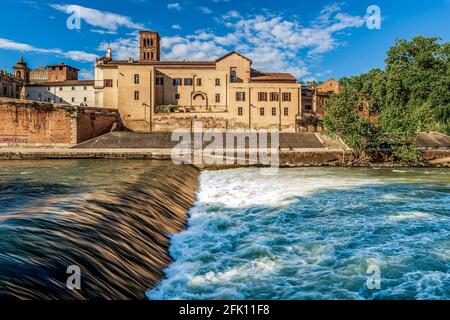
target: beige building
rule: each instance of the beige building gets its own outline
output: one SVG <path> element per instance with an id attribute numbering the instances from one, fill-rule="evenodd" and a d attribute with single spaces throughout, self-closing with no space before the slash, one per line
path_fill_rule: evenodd
<path id="1" fill-rule="evenodd" d="M 94 104 L 99 107 L 117 108 L 126 127 L 134 131 L 146 132 L 151 131 L 173 130 L 187 119 L 209 119 L 212 128 L 220 123 L 222 128 L 280 129 L 285 132 L 296 132 L 296 118 L 301 114 L 301 84 L 289 73 L 270 73 L 254 70 L 250 59 L 234 51 L 214 61 L 160 61 L 160 38 L 157 32 L 144 31 L 140 33 L 140 61 L 129 60 L 125 61 L 112 59 L 112 53 L 110 48 L 105 57 L 97 60 L 95 71 Z M 171 120 L 175 125 L 167 124 Z"/>

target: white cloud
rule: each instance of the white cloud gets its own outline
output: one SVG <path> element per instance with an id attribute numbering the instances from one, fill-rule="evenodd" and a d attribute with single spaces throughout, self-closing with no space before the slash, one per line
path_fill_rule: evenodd
<path id="1" fill-rule="evenodd" d="M 80 18 L 90 25 L 99 28 L 101 28 L 112 31 L 116 31 L 120 27 L 126 27 L 132 29 L 143 29 L 144 25 L 137 23 L 133 22 L 131 18 L 126 16 L 105 11 L 102 11 L 77 5 L 55 4 L 49 4 L 52 8 L 65 13 L 72 14 L 75 12 L 79 14 Z"/>
<path id="2" fill-rule="evenodd" d="M 56 53 L 60 51 L 57 49 L 44 49 L 36 48 L 28 44 L 23 43 L 19 43 L 14 41 L 2 38 L 0 38 L 0 49 L 12 50 L 26 52 L 48 53 Z"/>
<path id="3" fill-rule="evenodd" d="M 181 5 L 178 3 L 169 3 L 167 7 L 168 9 L 177 10 L 177 11 L 181 10 Z"/>
<path id="4" fill-rule="evenodd" d="M 81 51 L 69 51 L 67 52 L 62 52 L 60 55 L 68 59 L 70 59 L 74 61 L 83 62 L 91 62 L 93 63 L 98 56 L 95 54 L 85 52 Z"/>
<path id="5" fill-rule="evenodd" d="M 0 38 L 0 49 L 10 50 L 17 51 L 35 53 L 52 54 L 56 56 L 66 58 L 74 61 L 81 62 L 94 62 L 97 57 L 97 55 L 81 51 L 68 51 L 66 52 L 60 49 L 47 49 L 39 48 L 32 46 L 28 44 L 16 42 L 8 39 Z"/>
<path id="6" fill-rule="evenodd" d="M 104 35 L 105 34 L 117 34 L 117 32 L 115 31 L 106 30 L 98 29 L 92 29 L 89 31 L 96 33 Z"/>
<path id="7" fill-rule="evenodd" d="M 138 33 L 134 33 L 133 38 L 120 38 L 115 41 L 110 43 L 106 42 L 101 43 L 98 48 L 99 51 L 106 52 L 109 44 L 113 52 L 114 58 L 120 60 L 125 60 L 129 58 L 138 58 L 139 50 L 139 44 Z"/>
<path id="8" fill-rule="evenodd" d="M 41 9 L 37 2 L 36 1 L 32 1 L 24 0 L 25 1 L 21 1 L 21 3 L 26 5 L 34 9 L 40 10 Z"/>
<path id="9" fill-rule="evenodd" d="M 179 24 L 175 24 L 171 26 L 172 29 L 177 30 L 181 30 L 182 28 Z"/>
<path id="10" fill-rule="evenodd" d="M 199 10 L 204 14 L 212 14 L 213 12 L 212 10 L 207 7 L 203 6 L 202 6 L 198 8 L 200 9 Z"/>
<path id="11" fill-rule="evenodd" d="M 90 80 L 94 79 L 94 71 L 91 69 L 81 69 L 79 72 L 80 81 L 81 80 Z"/>
<path id="12" fill-rule="evenodd" d="M 237 11 L 231 11 L 216 20 L 229 29 L 225 32 L 219 33 L 207 29 L 183 36 L 163 37 L 161 41 L 162 57 L 166 60 L 213 60 L 232 50 L 236 50 L 252 59 L 254 68 L 266 71 L 290 72 L 299 78 L 312 76 L 308 66 L 321 60 L 322 55 L 342 45 L 341 33 L 364 25 L 364 17 L 351 15 L 342 11 L 342 4 L 336 3 L 323 8 L 315 19 L 308 25 L 301 24 L 298 18 L 288 18 L 268 12 L 255 15 L 244 15 Z M 111 45 L 120 59 L 137 56 L 139 44 L 137 34 L 131 39 L 119 38 Z M 100 47 L 104 50 L 107 44 L 103 43 Z"/>

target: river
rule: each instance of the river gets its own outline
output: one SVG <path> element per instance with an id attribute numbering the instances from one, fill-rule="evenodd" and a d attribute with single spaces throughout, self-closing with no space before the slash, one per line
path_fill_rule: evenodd
<path id="1" fill-rule="evenodd" d="M 57 161 L 20 161 L 0 162 L 0 297 L 84 299 L 100 298 L 125 299 L 133 298 L 166 299 L 450 299 L 450 169 L 397 169 L 307 168 L 282 169 L 272 175 L 263 175 L 258 168 L 247 168 L 199 172 L 193 168 L 174 166 L 168 162 L 146 161 L 61 160 Z M 66 286 L 68 265 L 79 265 L 81 270 L 81 290 L 69 290 Z M 379 271 L 378 286 L 371 287 L 367 284 L 374 276 L 369 270 L 374 267 Z"/>
<path id="2" fill-rule="evenodd" d="M 303 168 L 299 169 L 282 169 L 274 176 L 261 175 L 259 169 L 242 169 L 202 172 L 197 202 L 192 210 L 188 229 L 173 238 L 170 252 L 175 260 L 165 272 L 165 280 L 156 288 L 147 294 L 150 299 L 450 299 L 450 169 L 389 169 Z M 379 287 L 369 287 L 366 283 L 374 284 L 370 267 L 374 265 L 379 268 Z"/>

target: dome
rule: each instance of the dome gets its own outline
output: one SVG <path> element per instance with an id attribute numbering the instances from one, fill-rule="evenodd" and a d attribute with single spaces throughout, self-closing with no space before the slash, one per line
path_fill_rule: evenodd
<path id="1" fill-rule="evenodd" d="M 27 67 L 27 64 L 24 60 L 22 56 L 21 59 L 16 63 L 16 67 Z"/>
<path id="2" fill-rule="evenodd" d="M 38 67 L 30 72 L 30 82 L 35 83 L 46 82 L 48 79 L 48 72 L 46 68 L 44 67 Z"/>

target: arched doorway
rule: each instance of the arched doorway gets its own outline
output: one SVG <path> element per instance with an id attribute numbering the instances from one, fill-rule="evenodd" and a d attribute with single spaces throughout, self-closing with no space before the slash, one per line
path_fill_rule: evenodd
<path id="1" fill-rule="evenodd" d="M 192 106 L 195 107 L 199 108 L 203 108 L 207 109 L 208 105 L 208 99 L 206 94 L 202 92 L 194 92 L 192 95 Z"/>

